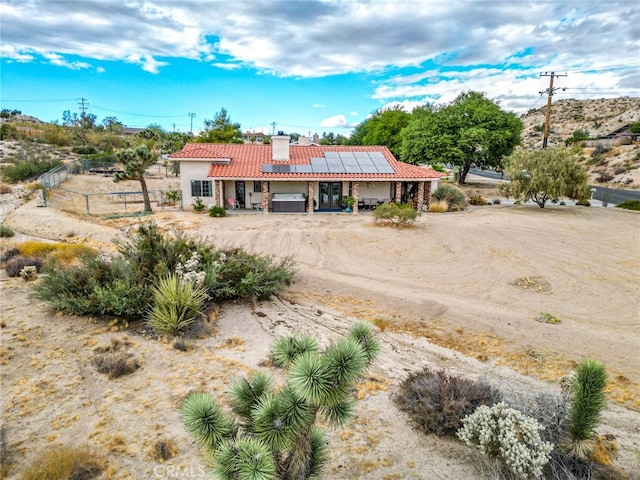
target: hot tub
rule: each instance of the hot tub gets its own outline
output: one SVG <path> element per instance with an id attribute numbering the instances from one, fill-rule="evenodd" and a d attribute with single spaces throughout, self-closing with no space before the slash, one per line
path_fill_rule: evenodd
<path id="1" fill-rule="evenodd" d="M 274 193 L 272 197 L 272 211 L 276 213 L 293 212 L 300 212 L 304 213 L 305 211 L 306 200 L 304 194 L 300 193 Z"/>

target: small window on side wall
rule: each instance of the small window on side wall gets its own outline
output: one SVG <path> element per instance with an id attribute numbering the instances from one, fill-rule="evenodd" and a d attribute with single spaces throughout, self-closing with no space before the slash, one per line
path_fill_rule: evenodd
<path id="1" fill-rule="evenodd" d="M 253 192 L 256 193 L 261 193 L 262 191 L 262 182 L 260 181 L 254 181 L 253 184 Z"/>

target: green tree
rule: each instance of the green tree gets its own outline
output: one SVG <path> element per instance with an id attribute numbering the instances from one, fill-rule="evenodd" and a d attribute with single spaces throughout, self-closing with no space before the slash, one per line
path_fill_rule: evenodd
<path id="1" fill-rule="evenodd" d="M 205 119 L 204 123 L 205 129 L 197 138 L 196 141 L 204 143 L 243 143 L 240 123 L 233 123 L 225 108 L 221 108 L 220 112 L 216 113 L 213 119 Z"/>
<path id="2" fill-rule="evenodd" d="M 586 130 L 575 130 L 572 135 L 571 137 L 566 140 L 565 141 L 565 145 L 570 145 L 577 142 L 583 141 L 589 139 L 590 135 L 588 131 Z"/>
<path id="3" fill-rule="evenodd" d="M 501 192 L 522 201 L 533 200 L 540 208 L 544 208 L 546 201 L 567 197 L 573 199 L 583 199 L 587 197 L 587 175 L 572 154 L 567 149 L 546 149 L 534 151 L 519 150 L 515 152 L 506 160 L 505 173 L 510 178 L 509 182 L 501 186 Z"/>
<path id="4" fill-rule="evenodd" d="M 114 182 L 118 182 L 122 180 L 139 180 L 143 196 L 144 206 L 144 210 L 150 212 L 152 211 L 149 195 L 144 175 L 146 170 L 156 162 L 155 157 L 146 146 L 142 145 L 132 149 L 127 149 L 119 151 L 116 155 L 120 163 L 122 163 L 124 171 L 120 172 L 114 174 Z"/>
<path id="5" fill-rule="evenodd" d="M 396 106 L 376 111 L 372 116 L 356 127 L 353 135 L 351 144 L 358 145 L 386 145 L 396 158 L 401 158 L 401 152 L 402 140 L 401 133 L 411 120 L 411 114 L 403 110 L 402 106 L 396 104 Z"/>
<path id="6" fill-rule="evenodd" d="M 432 163 L 447 163 L 460 167 L 460 183 L 465 183 L 467 174 L 471 168 L 488 168 L 501 169 L 503 157 L 509 155 L 520 142 L 520 134 L 523 128 L 521 120 L 513 113 L 503 111 L 498 104 L 486 98 L 484 93 L 471 91 L 462 93 L 450 104 L 441 108 L 436 108 L 429 105 L 414 111 L 410 123 L 402 133 L 401 159 L 411 164 Z"/>
<path id="7" fill-rule="evenodd" d="M 324 434 L 316 424 L 319 417 L 329 425 L 344 425 L 354 418 L 353 401 L 349 396 L 350 390 L 377 355 L 380 347 L 370 325 L 362 322 L 354 325 L 347 335 L 333 344 L 323 353 L 318 352 L 318 345 L 313 337 L 283 337 L 272 347 L 272 356 L 276 365 L 287 369 L 288 382 L 276 389 L 269 376 L 261 371 L 232 384 L 230 395 L 231 407 L 240 420 L 239 424 L 223 412 L 220 404 L 207 393 L 195 392 L 188 396 L 181 407 L 183 421 L 186 427 L 213 460 L 214 470 L 218 478 L 232 480 L 304 480 L 319 474 L 326 459 Z"/>
<path id="8" fill-rule="evenodd" d="M 109 132 L 118 134 L 122 133 L 124 129 L 124 125 L 122 122 L 118 121 L 117 117 L 113 116 L 107 116 L 102 120 L 102 124 L 103 128 Z"/>

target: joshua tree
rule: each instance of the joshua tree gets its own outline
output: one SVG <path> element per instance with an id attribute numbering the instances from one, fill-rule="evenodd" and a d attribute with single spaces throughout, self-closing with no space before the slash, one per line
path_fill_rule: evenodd
<path id="1" fill-rule="evenodd" d="M 606 402 L 605 390 L 607 381 L 607 373 L 603 364 L 593 359 L 586 359 L 577 367 L 575 380 L 570 397 L 569 423 L 567 429 L 569 440 L 567 448 L 570 455 L 582 460 L 587 460 L 595 447 L 594 436 L 594 429 L 599 425 L 602 411 Z"/>
<path id="2" fill-rule="evenodd" d="M 156 162 L 154 155 L 150 152 L 146 146 L 142 145 L 134 149 L 126 149 L 121 151 L 116 154 L 119 162 L 123 164 L 124 172 L 115 173 L 113 178 L 114 182 L 118 182 L 122 180 L 137 180 L 140 182 L 143 198 L 145 211 L 151 212 L 151 205 L 148 191 L 144 175 L 146 170 Z"/>
<path id="3" fill-rule="evenodd" d="M 349 395 L 350 388 L 359 379 L 378 353 L 379 345 L 369 324 L 360 322 L 354 325 L 348 334 L 320 354 L 316 340 L 307 336 L 280 338 L 271 349 L 275 365 L 287 369 L 288 381 L 276 389 L 267 373 L 259 372 L 235 382 L 231 387 L 230 398 L 233 411 L 240 418 L 237 423 L 223 411 L 219 403 L 207 393 L 195 392 L 189 395 L 182 404 L 181 411 L 185 426 L 196 438 L 212 461 L 217 478 L 232 480 L 304 480 L 318 475 L 326 459 L 324 434 L 315 424 L 319 416 L 332 425 L 344 425 L 354 418 L 354 402 Z"/>

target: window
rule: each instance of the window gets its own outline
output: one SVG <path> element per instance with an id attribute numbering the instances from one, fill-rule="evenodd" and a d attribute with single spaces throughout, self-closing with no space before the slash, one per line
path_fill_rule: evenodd
<path id="1" fill-rule="evenodd" d="M 261 193 L 262 191 L 262 182 L 260 181 L 254 181 L 253 190 L 254 193 Z"/>
<path id="2" fill-rule="evenodd" d="M 212 181 L 205 181 L 191 180 L 191 197 L 212 197 Z"/>

